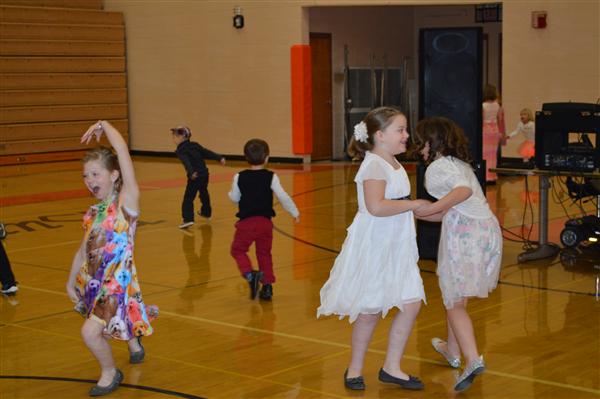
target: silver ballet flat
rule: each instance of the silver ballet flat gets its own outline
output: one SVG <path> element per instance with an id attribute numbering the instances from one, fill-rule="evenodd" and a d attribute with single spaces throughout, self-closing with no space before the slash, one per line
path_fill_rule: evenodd
<path id="1" fill-rule="evenodd" d="M 461 365 L 461 361 L 459 357 L 455 357 L 443 349 L 443 345 L 447 345 L 447 343 L 439 338 L 435 337 L 431 341 L 433 348 L 445 358 L 449 365 L 453 368 L 459 368 Z"/>
<path id="2" fill-rule="evenodd" d="M 462 373 L 458 379 L 456 384 L 454 388 L 455 391 L 463 391 L 470 387 L 475 377 L 476 376 L 482 374 L 485 370 L 485 364 L 482 355 L 479 358 L 469 363 Z"/>

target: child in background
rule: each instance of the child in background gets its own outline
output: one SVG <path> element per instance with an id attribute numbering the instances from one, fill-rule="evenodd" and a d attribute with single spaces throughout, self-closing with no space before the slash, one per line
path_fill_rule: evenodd
<path id="1" fill-rule="evenodd" d="M 462 130 L 450 119 L 439 117 L 425 118 L 417 124 L 415 139 L 418 150 L 429 165 L 425 173 L 425 189 L 438 201 L 415 210 L 416 216 L 426 220 L 442 222 L 437 264 L 437 273 L 447 316 L 447 342 L 437 338 L 432 339 L 433 348 L 443 356 L 452 368 L 460 367 L 460 353 L 464 356 L 466 365 L 455 386 L 455 391 L 463 391 L 469 387 L 476 375 L 483 373 L 485 369 L 483 357 L 479 355 L 472 323 L 467 311 L 468 297 L 485 297 L 497 286 L 502 254 L 502 236 L 498 221 L 490 209 L 476 176 L 469 163 L 468 142 Z"/>
<path id="2" fill-rule="evenodd" d="M 365 385 L 362 370 L 367 349 L 378 321 L 394 307 L 400 309 L 391 324 L 386 358 L 378 376 L 381 382 L 394 384 L 404 389 L 421 390 L 425 388 L 420 379 L 409 375 L 402 370 L 400 365 L 403 353 L 415 320 L 425 296 L 423 284 L 417 263 L 418 255 L 413 210 L 430 202 L 423 200 L 410 200 L 410 183 L 406 171 L 394 156 L 406 152 L 408 142 L 407 119 L 400 111 L 387 107 L 380 107 L 370 111 L 362 122 L 356 125 L 350 155 L 358 155 L 364 158 L 354 180 L 357 186 L 358 210 L 328 279 L 320 291 L 321 306 L 317 310 L 317 316 L 335 314 L 341 317 L 349 316 L 349 322 L 353 323 L 350 364 L 344 374 L 344 387 L 353 390 L 365 390 Z"/>
<path id="3" fill-rule="evenodd" d="M 68 296 L 76 305 L 75 309 L 86 318 L 81 331 L 84 342 L 101 365 L 101 376 L 98 382 L 89 392 L 90 396 L 103 396 L 117 389 L 124 377 L 122 371 L 116 368 L 108 338 L 113 338 L 128 342 L 130 355 L 129 362 L 134 364 L 143 362 L 145 354 L 140 337 L 152 335 L 153 331 L 150 321 L 158 315 L 158 309 L 154 306 L 145 307 L 139 285 L 133 253 L 136 226 L 139 215 L 139 190 L 127 145 L 118 131 L 108 121 L 99 121 L 87 129 L 80 142 L 88 144 L 93 137 L 99 141 L 103 132 L 115 150 L 116 156 L 109 148 L 101 147 L 88 151 L 83 159 L 83 177 L 85 186 L 100 203 L 90 207 L 84 217 L 84 238 L 74 257 L 66 287 Z"/>
<path id="4" fill-rule="evenodd" d="M 496 168 L 498 156 L 498 150 L 500 143 L 505 141 L 505 133 L 504 112 L 498 100 L 498 93 L 495 86 L 488 84 L 484 88 L 482 109 L 483 125 L 482 134 L 483 142 L 482 155 L 486 163 L 486 181 L 490 184 L 495 184 L 497 177 L 495 173 L 489 171 L 489 169 Z"/>
<path id="5" fill-rule="evenodd" d="M 173 140 L 177 147 L 175 152 L 183 164 L 185 168 L 187 176 L 187 183 L 181 209 L 183 222 L 178 227 L 182 229 L 190 227 L 194 224 L 194 200 L 198 192 L 201 203 L 201 208 L 198 214 L 208 220 L 210 220 L 212 215 L 212 211 L 208 189 L 209 176 L 209 172 L 204 159 L 218 160 L 223 165 L 225 165 L 225 158 L 221 155 L 207 149 L 195 142 L 190 141 L 191 131 L 187 126 L 180 126 L 171 129 Z"/>
<path id="6" fill-rule="evenodd" d="M 525 139 L 518 149 L 519 153 L 525 162 L 530 164 L 535 155 L 535 125 L 532 111 L 528 108 L 523 108 L 520 112 L 520 120 L 515 130 L 508 135 L 509 139 L 520 133 L 523 135 Z"/>
<path id="7" fill-rule="evenodd" d="M 231 246 L 231 254 L 235 259 L 241 274 L 248 282 L 250 286 L 250 298 L 255 300 L 258 290 L 259 282 L 263 283 L 259 295 L 262 300 L 271 300 L 273 295 L 272 285 L 275 281 L 271 254 L 273 225 L 271 218 L 275 216 L 273 208 L 273 192 L 277 197 L 284 209 L 290 213 L 297 224 L 299 220 L 299 212 L 294 202 L 281 186 L 278 176 L 272 171 L 265 168 L 269 157 L 269 148 L 267 143 L 260 139 L 251 139 L 244 145 L 244 152 L 246 159 L 251 167 L 235 175 L 229 197 L 233 202 L 238 203 L 239 211 L 236 215 L 240 220 L 235 224 L 236 230 L 233 242 Z M 250 246 L 254 241 L 259 271 L 254 271 L 247 253 Z"/>
<path id="8" fill-rule="evenodd" d="M 0 241 L 0 281 L 2 285 L 1 293 L 7 295 L 15 295 L 18 290 L 17 282 L 15 279 L 8 256 L 1 240 Z"/>

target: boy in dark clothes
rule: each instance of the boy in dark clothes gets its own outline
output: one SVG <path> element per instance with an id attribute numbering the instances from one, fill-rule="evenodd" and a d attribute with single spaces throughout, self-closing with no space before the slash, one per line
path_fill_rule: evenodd
<path id="1" fill-rule="evenodd" d="M 299 222 L 299 212 L 294 202 L 281 186 L 278 176 L 272 171 L 265 168 L 268 161 L 269 151 L 268 143 L 259 139 L 253 139 L 248 141 L 244 147 L 244 154 L 251 167 L 235 175 L 229 196 L 231 200 L 239 204 L 239 212 L 235 215 L 240 219 L 236 224 L 236 230 L 230 253 L 235 259 L 241 274 L 250 284 L 250 298 L 255 299 L 258 292 L 259 282 L 263 282 L 259 297 L 264 300 L 271 300 L 273 294 L 272 285 L 275 281 L 271 256 L 273 223 L 270 219 L 276 215 L 273 209 L 273 192 L 283 207 L 287 211 Z M 259 271 L 254 271 L 247 253 L 250 246 L 254 242 L 259 267 Z"/>
<path id="2" fill-rule="evenodd" d="M 198 192 L 201 203 L 201 209 L 198 213 L 200 216 L 210 220 L 212 213 L 209 194 L 207 189 L 209 178 L 209 173 L 204 159 L 219 160 L 222 165 L 225 165 L 225 158 L 221 155 L 211 151 L 190 140 L 191 134 L 191 130 L 185 126 L 181 126 L 171 129 L 173 140 L 177 146 L 176 150 L 176 154 L 183 164 L 186 170 L 188 180 L 182 204 L 182 215 L 183 223 L 178 227 L 183 229 L 194 225 L 194 206 L 193 202 Z"/>

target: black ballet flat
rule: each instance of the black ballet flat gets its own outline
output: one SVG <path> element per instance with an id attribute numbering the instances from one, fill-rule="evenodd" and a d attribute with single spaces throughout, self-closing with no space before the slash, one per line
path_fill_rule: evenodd
<path id="1" fill-rule="evenodd" d="M 88 395 L 94 397 L 98 396 L 102 396 L 107 395 L 111 393 L 117 389 L 122 381 L 123 381 L 124 377 L 123 373 L 117 367 L 114 377 L 112 381 L 109 385 L 104 387 L 102 386 L 96 385 L 91 388 Z"/>
<path id="2" fill-rule="evenodd" d="M 424 384 L 419 378 L 409 375 L 409 379 L 407 380 L 395 377 L 385 372 L 382 367 L 379 372 L 379 379 L 381 382 L 394 384 L 399 386 L 404 389 L 413 390 L 424 390 Z"/>
<path id="3" fill-rule="evenodd" d="M 132 364 L 137 364 L 142 363 L 145 357 L 145 350 L 142 344 L 141 343 L 141 336 L 137 337 L 138 344 L 140 345 L 141 349 L 141 350 L 135 352 L 131 352 L 130 355 L 129 363 Z"/>
<path id="4" fill-rule="evenodd" d="M 365 385 L 364 380 L 362 376 L 350 378 L 347 378 L 347 376 L 348 370 L 346 370 L 344 374 L 344 384 L 346 388 L 353 390 L 365 390 Z"/>

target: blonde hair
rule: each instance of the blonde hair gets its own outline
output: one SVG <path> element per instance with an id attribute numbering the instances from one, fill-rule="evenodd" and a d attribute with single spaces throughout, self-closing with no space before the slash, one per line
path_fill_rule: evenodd
<path id="1" fill-rule="evenodd" d="M 84 156 L 81 163 L 85 164 L 91 161 L 100 161 L 103 167 L 109 171 L 109 172 L 118 171 L 119 175 L 117 179 L 114 183 L 114 189 L 116 193 L 119 193 L 122 187 L 122 179 L 120 167 L 118 159 L 115 153 L 111 149 L 102 146 L 89 150 Z"/>
<path id="2" fill-rule="evenodd" d="M 384 130 L 392 123 L 393 118 L 399 115 L 405 116 L 402 112 L 397 109 L 390 107 L 380 107 L 372 110 L 366 115 L 362 122 L 366 123 L 367 133 L 367 138 L 366 142 L 357 141 L 353 134 L 347 152 L 353 158 L 363 158 L 366 151 L 372 150 L 374 146 L 374 141 L 373 136 L 377 131 Z"/>
<path id="3" fill-rule="evenodd" d="M 534 119 L 533 112 L 528 108 L 524 108 L 520 111 L 520 115 L 521 114 L 525 113 L 530 121 L 534 121 Z"/>

